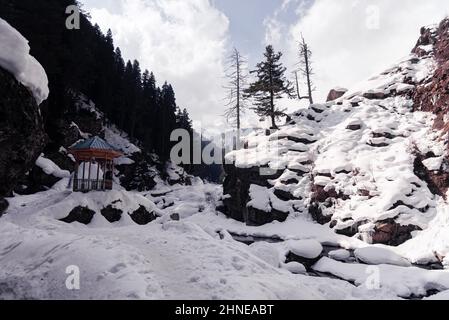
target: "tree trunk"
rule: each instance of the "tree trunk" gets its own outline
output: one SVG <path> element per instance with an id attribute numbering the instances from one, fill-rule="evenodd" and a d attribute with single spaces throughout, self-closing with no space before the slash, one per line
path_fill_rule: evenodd
<path id="1" fill-rule="evenodd" d="M 270 66 L 270 112 L 271 110 L 270 114 L 272 122 L 272 129 L 277 129 L 276 123 L 275 120 L 275 115 L 274 96 L 274 92 L 273 85 L 274 87 L 273 80 L 272 70 L 273 66 L 271 64 Z"/>
<path id="2" fill-rule="evenodd" d="M 237 68 L 237 107 L 236 105 L 237 111 L 237 129 L 240 130 L 240 59 L 238 55 L 237 56 L 237 62 L 236 60 Z"/>
<path id="3" fill-rule="evenodd" d="M 308 47 L 309 46 L 305 45 L 304 55 L 305 63 L 305 67 L 307 79 L 308 93 L 310 104 L 313 104 L 312 89 L 311 84 L 309 58 L 308 51 Z"/>
<path id="4" fill-rule="evenodd" d="M 240 84 L 240 57 L 237 53 L 237 104 L 236 108 L 237 116 L 237 144 L 236 149 L 239 150 L 240 150 L 240 131 L 241 127 L 240 118 L 240 89 L 241 91 Z"/>
<path id="5" fill-rule="evenodd" d="M 299 89 L 298 74 L 297 70 L 296 72 L 295 70 L 296 87 L 297 91 L 297 96 L 300 101 L 302 97 L 301 97 Z"/>

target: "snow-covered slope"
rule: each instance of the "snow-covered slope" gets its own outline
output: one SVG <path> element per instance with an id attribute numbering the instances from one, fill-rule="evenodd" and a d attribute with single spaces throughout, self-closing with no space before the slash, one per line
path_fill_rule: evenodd
<path id="1" fill-rule="evenodd" d="M 44 69 L 43 68 L 36 59 L 29 54 L 30 48 L 26 39 L 16 30 L 12 27 L 4 20 L 0 18 L 0 41 L 1 45 L 0 56 L 0 66 L 12 73 L 16 78 L 20 82 L 32 92 L 39 106 L 49 96 L 48 79 Z"/>
<path id="2" fill-rule="evenodd" d="M 189 209 L 192 215 L 216 216 L 212 198 L 203 196 L 208 193 L 216 194 L 217 186 L 204 185 L 200 180 L 189 187 L 178 186 L 168 189 L 159 188 L 153 193 L 169 194 L 174 205 L 160 212 L 164 216 L 145 226 L 138 226 L 125 216 L 119 221 L 111 224 L 98 212 L 91 224 L 85 226 L 78 223 L 68 224 L 58 220 L 75 205 L 81 204 L 98 211 L 106 204 L 120 199 L 120 208 L 127 211 L 134 210 L 138 201 L 149 206 L 152 201 L 161 202 L 161 196 L 142 195 L 134 192 L 116 191 L 104 193 L 75 194 L 64 189 L 64 182 L 50 190 L 34 195 L 11 198 L 7 214 L 0 223 L 0 298 L 13 299 L 29 298 L 38 299 L 337 299 L 370 298 L 374 294 L 340 280 L 310 278 L 304 275 L 297 275 L 269 264 L 255 254 L 249 247 L 234 240 L 224 231 L 218 234 L 212 226 L 201 226 L 187 220 Z M 67 268 L 75 266 L 80 270 L 80 290 L 70 290 L 66 288 Z M 180 213 L 182 221 L 173 221 L 167 216 L 175 212 Z M 376 292 L 375 297 L 382 297 Z"/>
<path id="3" fill-rule="evenodd" d="M 285 225 L 294 225 L 298 219 L 311 218 L 339 234 L 357 238 L 367 243 L 389 245 L 413 262 L 426 263 L 443 261 L 447 264 L 448 247 L 443 244 L 449 231 L 449 226 L 443 217 L 448 207 L 445 200 L 447 188 L 447 133 L 435 126 L 436 115 L 432 112 L 419 111 L 420 107 L 416 105 L 416 92 L 425 91 L 434 80 L 434 74 L 446 60 L 442 61 L 442 42 L 447 43 L 448 33 L 446 20 L 438 27 L 423 28 L 422 37 L 411 54 L 384 72 L 349 90 L 342 97 L 324 104 L 313 105 L 308 109 L 294 113 L 290 122 L 275 132 L 257 131 L 246 138 L 244 149 L 232 152 L 226 156 L 228 177 L 225 183 L 224 209 L 227 215 L 240 218 L 251 224 L 257 224 L 261 221 L 284 220 L 287 215 Z M 439 98 L 437 91 L 434 96 L 435 104 Z M 279 212 L 285 214 L 280 220 Z"/>

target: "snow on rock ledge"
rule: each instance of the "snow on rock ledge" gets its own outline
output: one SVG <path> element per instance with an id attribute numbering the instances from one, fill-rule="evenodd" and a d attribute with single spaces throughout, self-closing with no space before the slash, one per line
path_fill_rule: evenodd
<path id="1" fill-rule="evenodd" d="M 0 66 L 13 74 L 15 78 L 31 91 L 38 105 L 42 103 L 49 96 L 48 80 L 47 76 L 43 68 L 36 59 L 29 54 L 30 48 L 27 40 L 16 30 L 12 27 L 4 20 L 0 18 L 0 42 L 2 47 L 0 51 Z"/>

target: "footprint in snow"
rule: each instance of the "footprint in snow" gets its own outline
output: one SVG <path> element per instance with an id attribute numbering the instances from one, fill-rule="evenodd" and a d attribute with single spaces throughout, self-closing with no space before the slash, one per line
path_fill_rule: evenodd
<path id="1" fill-rule="evenodd" d="M 109 272 L 115 274 L 119 272 L 127 267 L 126 264 L 122 263 L 120 263 L 114 266 L 110 269 L 109 268 Z"/>

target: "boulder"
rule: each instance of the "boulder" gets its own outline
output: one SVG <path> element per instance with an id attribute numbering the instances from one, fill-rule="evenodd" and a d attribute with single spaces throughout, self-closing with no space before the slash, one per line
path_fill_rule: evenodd
<path id="1" fill-rule="evenodd" d="M 83 207 L 79 206 L 73 209 L 66 218 L 59 220 L 68 223 L 78 222 L 87 225 L 91 222 L 95 214 L 95 211 L 91 210 L 87 207 Z"/>
<path id="2" fill-rule="evenodd" d="M 101 213 L 105 219 L 112 223 L 120 221 L 122 216 L 123 212 L 122 210 L 115 208 L 111 205 L 108 205 L 108 206 L 102 209 L 101 212 Z"/>
<path id="3" fill-rule="evenodd" d="M 260 226 L 271 223 L 275 221 L 284 222 L 288 218 L 289 213 L 282 212 L 278 210 L 273 209 L 269 212 L 265 212 L 250 206 L 244 211 L 246 212 L 245 221 L 248 226 Z"/>
<path id="4" fill-rule="evenodd" d="M 364 263 L 371 265 L 375 265 L 386 264 L 399 266 L 406 267 L 410 267 L 411 263 L 407 260 L 392 251 L 385 248 L 375 247 L 367 247 L 363 248 L 355 249 L 354 254 L 356 258 Z"/>
<path id="5" fill-rule="evenodd" d="M 5 199 L 0 197 L 0 217 L 1 217 L 8 207 L 9 205 L 8 201 Z"/>
<path id="6" fill-rule="evenodd" d="M 39 108 L 32 94 L 9 73 L 0 67 L 0 151 L 0 190 L 0 196 L 7 196 L 18 184 L 20 180 L 32 167 L 44 148 L 46 141 L 42 118 L 39 112 Z"/>
<path id="7" fill-rule="evenodd" d="M 134 222 L 139 225 L 146 225 L 151 222 L 155 220 L 156 218 L 155 214 L 153 212 L 149 212 L 144 206 L 140 206 L 137 210 L 130 214 L 131 217 Z"/>
<path id="8" fill-rule="evenodd" d="M 307 272 L 307 271 L 304 265 L 300 264 L 302 263 L 292 261 L 292 262 L 287 263 L 282 265 L 282 268 L 294 274 L 306 274 Z"/>
<path id="9" fill-rule="evenodd" d="M 370 91 L 363 94 L 363 97 L 370 100 L 382 100 L 387 98 L 389 96 L 383 91 Z"/>
<path id="10" fill-rule="evenodd" d="M 285 213 L 274 210 L 271 212 L 261 212 L 254 208 L 248 208 L 247 205 L 250 200 L 249 191 L 251 185 L 255 185 L 263 187 L 271 187 L 268 181 L 277 179 L 281 176 L 283 172 L 282 170 L 273 172 L 272 175 L 261 175 L 261 168 L 257 167 L 249 168 L 238 168 L 230 164 L 225 164 L 224 167 L 226 173 L 226 177 L 223 186 L 225 196 L 223 200 L 224 210 L 224 214 L 231 218 L 241 222 L 245 222 L 249 225 L 253 225 L 257 226 L 276 221 L 285 221 L 289 213 Z"/>
<path id="11" fill-rule="evenodd" d="M 286 259 L 286 264 L 294 262 L 300 263 L 302 265 L 308 270 L 311 270 L 312 266 L 320 259 L 322 255 L 323 249 L 322 245 L 318 242 L 314 240 L 302 240 L 298 241 L 291 241 L 288 246 L 289 252 Z"/>
<path id="12" fill-rule="evenodd" d="M 346 262 L 347 261 L 351 258 L 351 254 L 348 250 L 342 249 L 337 249 L 339 250 L 330 251 L 328 255 L 329 255 L 330 258 L 334 260 Z"/>
<path id="13" fill-rule="evenodd" d="M 327 102 L 333 101 L 343 96 L 348 90 L 344 88 L 335 88 L 331 90 L 330 91 L 327 97 Z"/>
<path id="14" fill-rule="evenodd" d="M 412 238 L 412 232 L 422 230 L 418 226 L 412 225 L 408 225 L 404 226 L 397 223 L 392 219 L 390 219 L 383 221 L 375 223 L 375 229 L 372 235 L 372 242 L 375 244 L 382 244 L 392 246 L 398 246 L 404 243 Z"/>

